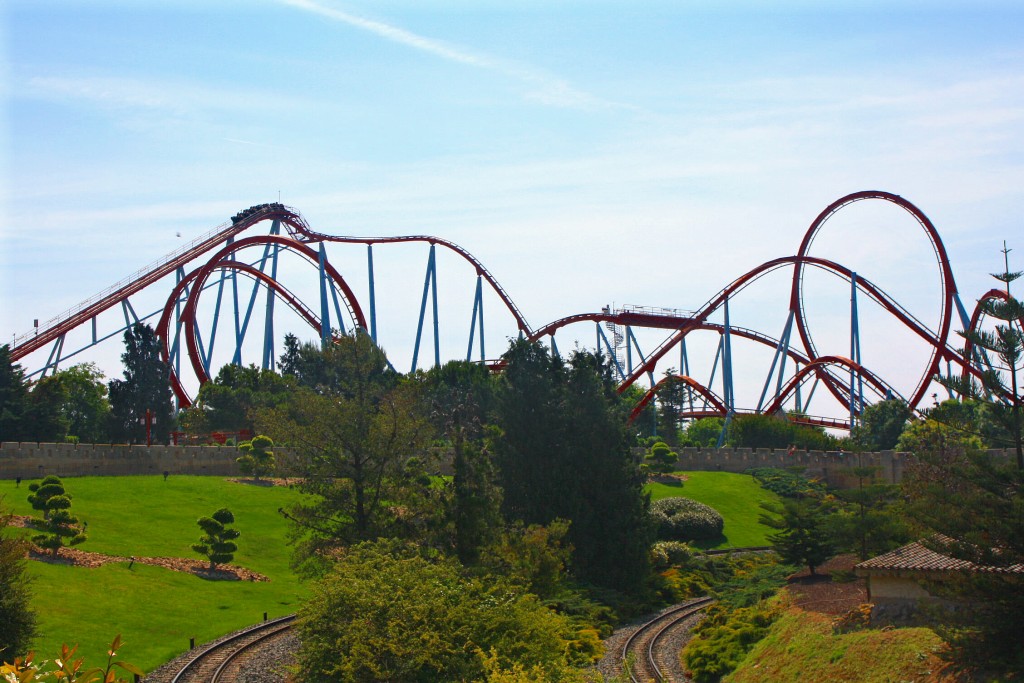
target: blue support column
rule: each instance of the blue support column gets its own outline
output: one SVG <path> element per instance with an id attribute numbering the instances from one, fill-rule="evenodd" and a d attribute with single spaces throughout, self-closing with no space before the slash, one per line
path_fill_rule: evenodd
<path id="1" fill-rule="evenodd" d="M 326 259 L 326 254 L 324 244 L 322 241 L 319 245 L 318 260 L 320 283 L 321 327 L 321 342 L 324 347 L 328 344 L 331 338 L 331 333 L 330 310 L 328 300 L 328 294 L 327 290 L 329 285 L 325 269 Z"/>
<path id="2" fill-rule="evenodd" d="M 273 288 L 267 288 L 264 334 L 264 342 L 262 368 L 268 370 L 275 370 L 274 328 L 273 317 L 276 297 Z M 271 271 L 270 276 L 273 281 L 277 281 L 279 246 L 275 244 L 272 251 L 271 260 Z M 271 233 L 276 234 L 274 228 L 279 229 L 279 220 L 275 219 Z"/>
<path id="3" fill-rule="evenodd" d="M 731 356 L 731 339 L 728 298 L 724 303 L 724 323 L 723 346 L 723 374 L 724 392 L 726 401 L 726 405 L 730 414 L 735 410 L 735 403 Z"/>
<path id="4" fill-rule="evenodd" d="M 231 281 L 231 285 L 233 306 L 233 316 L 235 343 L 235 350 L 232 361 L 233 364 L 242 366 L 241 349 L 244 335 L 240 318 L 240 311 L 238 285 L 238 275 L 236 271 L 231 270 L 229 276 Z M 207 353 L 205 365 L 208 369 L 212 351 L 212 346 Z"/>
<path id="5" fill-rule="evenodd" d="M 370 335 L 375 344 L 377 343 L 376 306 L 375 305 L 375 288 L 373 259 L 372 244 L 367 244 L 369 297 Z"/>
<path id="6" fill-rule="evenodd" d="M 786 360 L 788 356 L 790 334 L 795 315 L 794 311 L 790 311 L 784 330 L 778 345 L 761 395 L 757 407 L 757 411 L 760 412 L 764 404 L 765 398 L 777 365 L 778 365 L 778 376 L 775 397 L 777 398 L 780 392 L 784 377 Z"/>
<path id="7" fill-rule="evenodd" d="M 624 377 L 622 368 L 614 352 L 614 348 L 601 328 L 601 322 L 595 323 L 597 332 L 598 348 L 598 352 L 601 352 L 601 348 L 602 342 L 605 349 L 607 349 L 610 360 L 619 377 Z"/>
<path id="8" fill-rule="evenodd" d="M 473 306 L 466 359 L 467 362 L 471 361 L 478 316 L 482 327 L 482 276 L 478 274 Z M 481 331 L 481 361 L 483 360 L 482 345 L 483 335 Z"/>
<path id="9" fill-rule="evenodd" d="M 435 245 L 432 244 L 430 249 L 431 253 L 430 256 L 433 266 L 431 274 L 432 303 L 433 321 L 434 353 L 434 367 L 440 367 L 439 327 L 438 304 L 437 279 L 437 273 L 435 253 Z"/>
<path id="10" fill-rule="evenodd" d="M 410 373 L 415 372 L 418 361 L 418 355 L 422 336 L 423 326 L 425 320 L 427 300 L 431 285 L 433 272 L 435 268 L 435 250 L 434 245 L 431 245 L 425 277 L 419 317 L 418 322 L 411 369 Z"/>

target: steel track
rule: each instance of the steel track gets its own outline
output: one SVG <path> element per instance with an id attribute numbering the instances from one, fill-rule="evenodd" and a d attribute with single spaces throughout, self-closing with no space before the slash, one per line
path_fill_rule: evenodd
<path id="1" fill-rule="evenodd" d="M 661 682 L 667 679 L 656 662 L 655 653 L 659 640 L 668 632 L 682 622 L 698 613 L 710 605 L 714 600 L 709 597 L 703 597 L 689 602 L 666 612 L 640 626 L 627 640 L 623 647 L 621 656 L 624 664 L 631 653 L 639 655 L 642 650 L 644 656 L 635 658 L 634 663 L 638 671 L 630 671 L 630 680 L 634 683 L 646 683 L 652 679 Z"/>
<path id="2" fill-rule="evenodd" d="M 230 680 L 227 669 L 239 657 L 269 639 L 291 629 L 296 615 L 289 615 L 268 621 L 244 630 L 204 648 L 186 663 L 171 679 L 171 683 L 225 683 Z"/>

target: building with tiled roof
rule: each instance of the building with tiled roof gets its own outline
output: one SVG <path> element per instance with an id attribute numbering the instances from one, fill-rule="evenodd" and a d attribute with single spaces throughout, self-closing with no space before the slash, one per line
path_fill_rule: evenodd
<path id="1" fill-rule="evenodd" d="M 1024 565 L 1017 564 L 1003 567 L 977 565 L 969 561 L 950 557 L 927 547 L 920 542 L 913 542 L 894 550 L 854 565 L 854 573 L 868 580 L 868 600 L 875 605 L 871 617 L 883 620 L 904 621 L 913 619 L 921 601 L 934 602 L 939 601 L 922 586 L 922 582 L 940 582 L 952 575 L 967 572 L 987 572 L 1003 574 L 1024 574 Z"/>

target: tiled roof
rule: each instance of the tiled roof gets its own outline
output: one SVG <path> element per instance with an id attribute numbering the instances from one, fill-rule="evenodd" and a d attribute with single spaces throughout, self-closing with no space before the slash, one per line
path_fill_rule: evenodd
<path id="1" fill-rule="evenodd" d="M 953 558 L 930 549 L 918 542 L 913 542 L 897 549 L 855 565 L 854 570 L 905 571 L 926 572 L 977 571 L 999 573 L 1024 573 L 1024 565 L 1017 564 L 1004 567 L 980 566 L 965 560 Z"/>

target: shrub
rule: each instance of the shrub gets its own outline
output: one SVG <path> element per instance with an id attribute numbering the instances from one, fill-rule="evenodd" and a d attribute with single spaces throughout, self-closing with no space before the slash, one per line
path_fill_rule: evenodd
<path id="1" fill-rule="evenodd" d="M 648 453 L 645 457 L 646 464 L 650 470 L 658 473 L 669 473 L 673 471 L 675 465 L 678 461 L 678 454 L 672 450 L 666 443 L 659 441 L 651 445 Z"/>
<path id="2" fill-rule="evenodd" d="M 263 476 L 267 476 L 274 473 L 276 466 L 275 455 L 271 449 L 274 445 L 272 440 L 267 436 L 259 435 L 248 441 L 244 441 L 239 444 L 238 448 L 242 455 L 236 459 L 242 472 L 252 476 L 257 481 Z"/>
<path id="3" fill-rule="evenodd" d="M 692 678 L 699 683 L 715 683 L 723 676 L 736 668 L 753 646 L 766 635 L 770 626 L 782 610 L 776 601 L 766 601 L 756 605 L 731 610 L 728 606 L 717 604 L 708 609 L 705 618 L 694 631 L 695 635 L 683 650 L 681 657 L 686 668 Z"/>
<path id="4" fill-rule="evenodd" d="M 825 494 L 826 490 L 825 484 L 817 480 L 810 479 L 799 472 L 791 469 L 767 468 L 754 468 L 746 471 L 759 481 L 762 487 L 783 497 L 793 498 L 806 497 L 819 497 Z"/>
<path id="5" fill-rule="evenodd" d="M 210 563 L 209 569 L 213 570 L 219 564 L 231 562 L 237 546 L 233 541 L 240 536 L 240 531 L 233 529 L 228 529 L 226 525 L 234 523 L 234 516 L 226 507 L 214 512 L 211 517 L 203 517 L 197 520 L 197 524 L 205 533 L 197 543 L 191 546 L 194 551 L 208 559 Z"/>
<path id="6" fill-rule="evenodd" d="M 7 531 L 12 516 L 0 507 L 0 660 L 10 660 L 27 652 L 29 644 L 36 631 L 36 616 L 31 607 L 30 577 L 27 572 L 27 563 L 25 557 L 26 543 Z"/>
<path id="7" fill-rule="evenodd" d="M 85 541 L 87 537 L 79 523 L 79 519 L 70 514 L 71 495 L 67 493 L 60 479 L 53 475 L 45 477 L 39 484 L 31 484 L 28 489 L 33 492 L 28 498 L 34 509 L 43 511 L 43 519 L 33 520 L 32 527 L 41 532 L 31 538 L 41 548 L 52 550 L 53 556 L 57 556 L 61 547 L 77 545 Z"/>
<path id="8" fill-rule="evenodd" d="M 722 535 L 724 521 L 721 515 L 713 508 L 700 502 L 683 497 L 672 497 L 656 501 L 651 504 L 651 513 L 657 529 L 657 537 L 661 540 L 687 541 L 713 539 Z"/>

